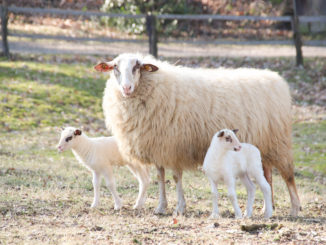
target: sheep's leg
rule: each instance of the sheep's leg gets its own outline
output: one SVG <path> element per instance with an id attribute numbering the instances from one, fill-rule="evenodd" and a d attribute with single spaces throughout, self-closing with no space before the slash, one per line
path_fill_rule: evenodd
<path id="1" fill-rule="evenodd" d="M 165 170 L 163 167 L 159 167 L 157 166 L 158 177 L 159 191 L 159 204 L 157 208 L 155 209 L 154 213 L 157 214 L 164 214 L 166 213 L 167 203 L 165 187 Z"/>
<path id="2" fill-rule="evenodd" d="M 255 177 L 257 183 L 260 187 L 263 193 L 264 197 L 264 217 L 266 218 L 270 218 L 272 215 L 273 210 L 272 199 L 272 195 L 271 188 L 269 184 L 266 180 L 264 176 L 261 174 L 257 173 Z"/>
<path id="3" fill-rule="evenodd" d="M 255 186 L 253 182 L 252 182 L 247 174 L 244 174 L 244 175 L 240 177 L 241 181 L 245 186 L 247 191 L 247 204 L 245 216 L 247 217 L 251 217 L 252 215 L 253 205 L 255 197 Z"/>
<path id="4" fill-rule="evenodd" d="M 273 209 L 275 209 L 275 206 L 273 193 L 272 176 L 272 166 L 268 164 L 263 164 L 263 169 L 265 178 L 269 184 L 271 189 L 272 203 Z M 264 201 L 263 211 L 265 214 L 265 203 Z"/>
<path id="5" fill-rule="evenodd" d="M 212 200 L 213 209 L 212 213 L 210 217 L 211 219 L 215 219 L 219 218 L 218 201 L 218 192 L 217 185 L 213 180 L 209 178 L 210 184 L 211 184 Z"/>
<path id="6" fill-rule="evenodd" d="M 100 191 L 100 179 L 101 181 L 100 176 L 101 178 L 100 174 L 99 174 L 94 171 L 92 172 L 93 176 L 92 182 L 93 186 L 94 196 L 93 201 L 91 205 L 91 208 L 95 208 L 98 204 L 99 203 Z"/>
<path id="7" fill-rule="evenodd" d="M 277 166 L 279 171 L 280 171 L 282 177 L 286 183 L 290 196 L 292 206 L 291 210 L 290 215 L 295 216 L 297 216 L 299 211 L 301 210 L 301 207 L 299 197 L 298 195 L 294 177 L 294 168 L 293 164 L 289 164 L 287 165 L 285 164 L 281 166 Z"/>
<path id="8" fill-rule="evenodd" d="M 114 201 L 114 209 L 117 210 L 121 209 L 122 205 L 122 201 L 119 196 L 116 190 L 115 178 L 114 177 L 113 172 L 111 167 L 107 167 L 105 170 L 104 175 L 107 186 L 109 189 L 113 197 Z"/>
<path id="9" fill-rule="evenodd" d="M 235 214 L 235 218 L 242 218 L 242 213 L 240 207 L 239 207 L 237 198 L 235 188 L 235 182 L 232 180 L 227 183 L 228 189 L 228 196 L 234 208 Z"/>
<path id="10" fill-rule="evenodd" d="M 173 173 L 173 177 L 176 184 L 177 197 L 178 201 L 176 209 L 174 213 L 176 215 L 180 214 L 183 215 L 185 211 L 186 207 L 186 204 L 184 196 L 184 192 L 182 186 L 182 171 L 174 171 Z"/>
<path id="11" fill-rule="evenodd" d="M 150 180 L 149 171 L 149 167 L 147 166 L 139 166 L 127 165 L 128 168 L 133 174 L 137 179 L 139 183 L 139 193 L 135 204 L 133 207 L 133 209 L 141 209 L 144 205 L 146 198 L 146 192 L 149 185 Z"/>

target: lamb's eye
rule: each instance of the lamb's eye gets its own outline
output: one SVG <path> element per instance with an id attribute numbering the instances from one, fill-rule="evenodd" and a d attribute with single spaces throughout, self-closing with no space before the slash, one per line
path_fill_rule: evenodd
<path id="1" fill-rule="evenodd" d="M 67 137 L 65 141 L 67 142 L 71 140 L 72 140 L 72 136 L 68 137 Z"/>
<path id="2" fill-rule="evenodd" d="M 227 142 L 232 142 L 231 136 L 230 138 L 229 136 L 225 138 Z"/>

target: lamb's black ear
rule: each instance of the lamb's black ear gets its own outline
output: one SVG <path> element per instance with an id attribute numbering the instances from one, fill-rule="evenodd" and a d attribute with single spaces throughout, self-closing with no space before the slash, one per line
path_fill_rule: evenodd
<path id="1" fill-rule="evenodd" d="M 218 135 L 216 136 L 219 137 L 223 137 L 224 135 L 224 131 L 220 131 Z"/>
<path id="2" fill-rule="evenodd" d="M 65 128 L 63 127 L 61 127 L 62 132 Z"/>
<path id="3" fill-rule="evenodd" d="M 234 129 L 232 130 L 234 133 L 235 134 L 240 130 L 238 129 Z"/>
<path id="4" fill-rule="evenodd" d="M 82 133 L 82 131 L 78 129 L 77 128 L 74 132 L 74 134 L 75 136 L 83 134 Z"/>

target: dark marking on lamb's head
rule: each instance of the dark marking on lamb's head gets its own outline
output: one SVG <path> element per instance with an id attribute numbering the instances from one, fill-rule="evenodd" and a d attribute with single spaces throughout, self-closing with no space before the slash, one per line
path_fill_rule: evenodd
<path id="1" fill-rule="evenodd" d="M 76 129 L 74 132 L 74 135 L 77 136 L 82 134 L 82 131 L 80 129 Z"/>
<path id="2" fill-rule="evenodd" d="M 219 137 L 223 137 L 224 135 L 224 131 L 220 131 L 218 135 L 216 136 Z"/>

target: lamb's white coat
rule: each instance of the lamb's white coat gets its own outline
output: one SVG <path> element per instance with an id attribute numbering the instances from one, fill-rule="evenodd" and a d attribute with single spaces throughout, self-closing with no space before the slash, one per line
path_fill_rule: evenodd
<path id="1" fill-rule="evenodd" d="M 250 180 L 250 176 L 254 178 L 264 194 L 264 208 L 265 218 L 268 218 L 272 216 L 272 205 L 271 188 L 264 176 L 260 153 L 256 147 L 250 144 L 244 143 L 240 143 L 233 131 L 225 129 L 220 131 L 213 136 L 211 143 L 204 160 L 203 169 L 210 182 L 213 198 L 213 209 L 211 217 L 216 219 L 219 215 L 218 206 L 218 195 L 217 184 L 222 181 L 227 185 L 228 191 L 228 195 L 235 211 L 235 218 L 241 218 L 242 216 L 241 210 L 239 207 L 235 189 L 236 179 L 238 176 L 246 188 L 248 197 L 247 202 L 246 216 L 251 218 L 255 193 L 255 184 Z M 225 137 L 230 136 L 233 142 L 226 142 Z M 234 148 L 240 145 L 242 150 L 236 152 Z M 224 132 L 222 137 L 218 137 L 222 131 Z"/>
<path id="2" fill-rule="evenodd" d="M 135 209 L 142 208 L 145 202 L 146 196 L 146 191 L 148 187 L 150 179 L 149 172 L 149 166 L 126 162 L 121 156 L 116 141 L 114 137 L 99 137 L 93 138 L 89 137 L 83 133 L 80 135 L 75 135 L 76 128 L 68 127 L 61 132 L 61 137 L 58 146 L 59 151 L 63 151 L 69 149 L 71 149 L 77 160 L 88 168 L 92 172 L 93 176 L 94 198 L 91 207 L 95 207 L 99 204 L 101 175 L 103 175 L 114 200 L 114 208 L 117 210 L 122 207 L 122 202 L 116 190 L 115 179 L 113 173 L 113 166 L 121 166 L 126 165 L 129 170 L 133 173 L 139 182 L 139 194 L 135 205 L 134 206 Z M 66 142 L 67 137 L 73 137 L 70 141 Z"/>

